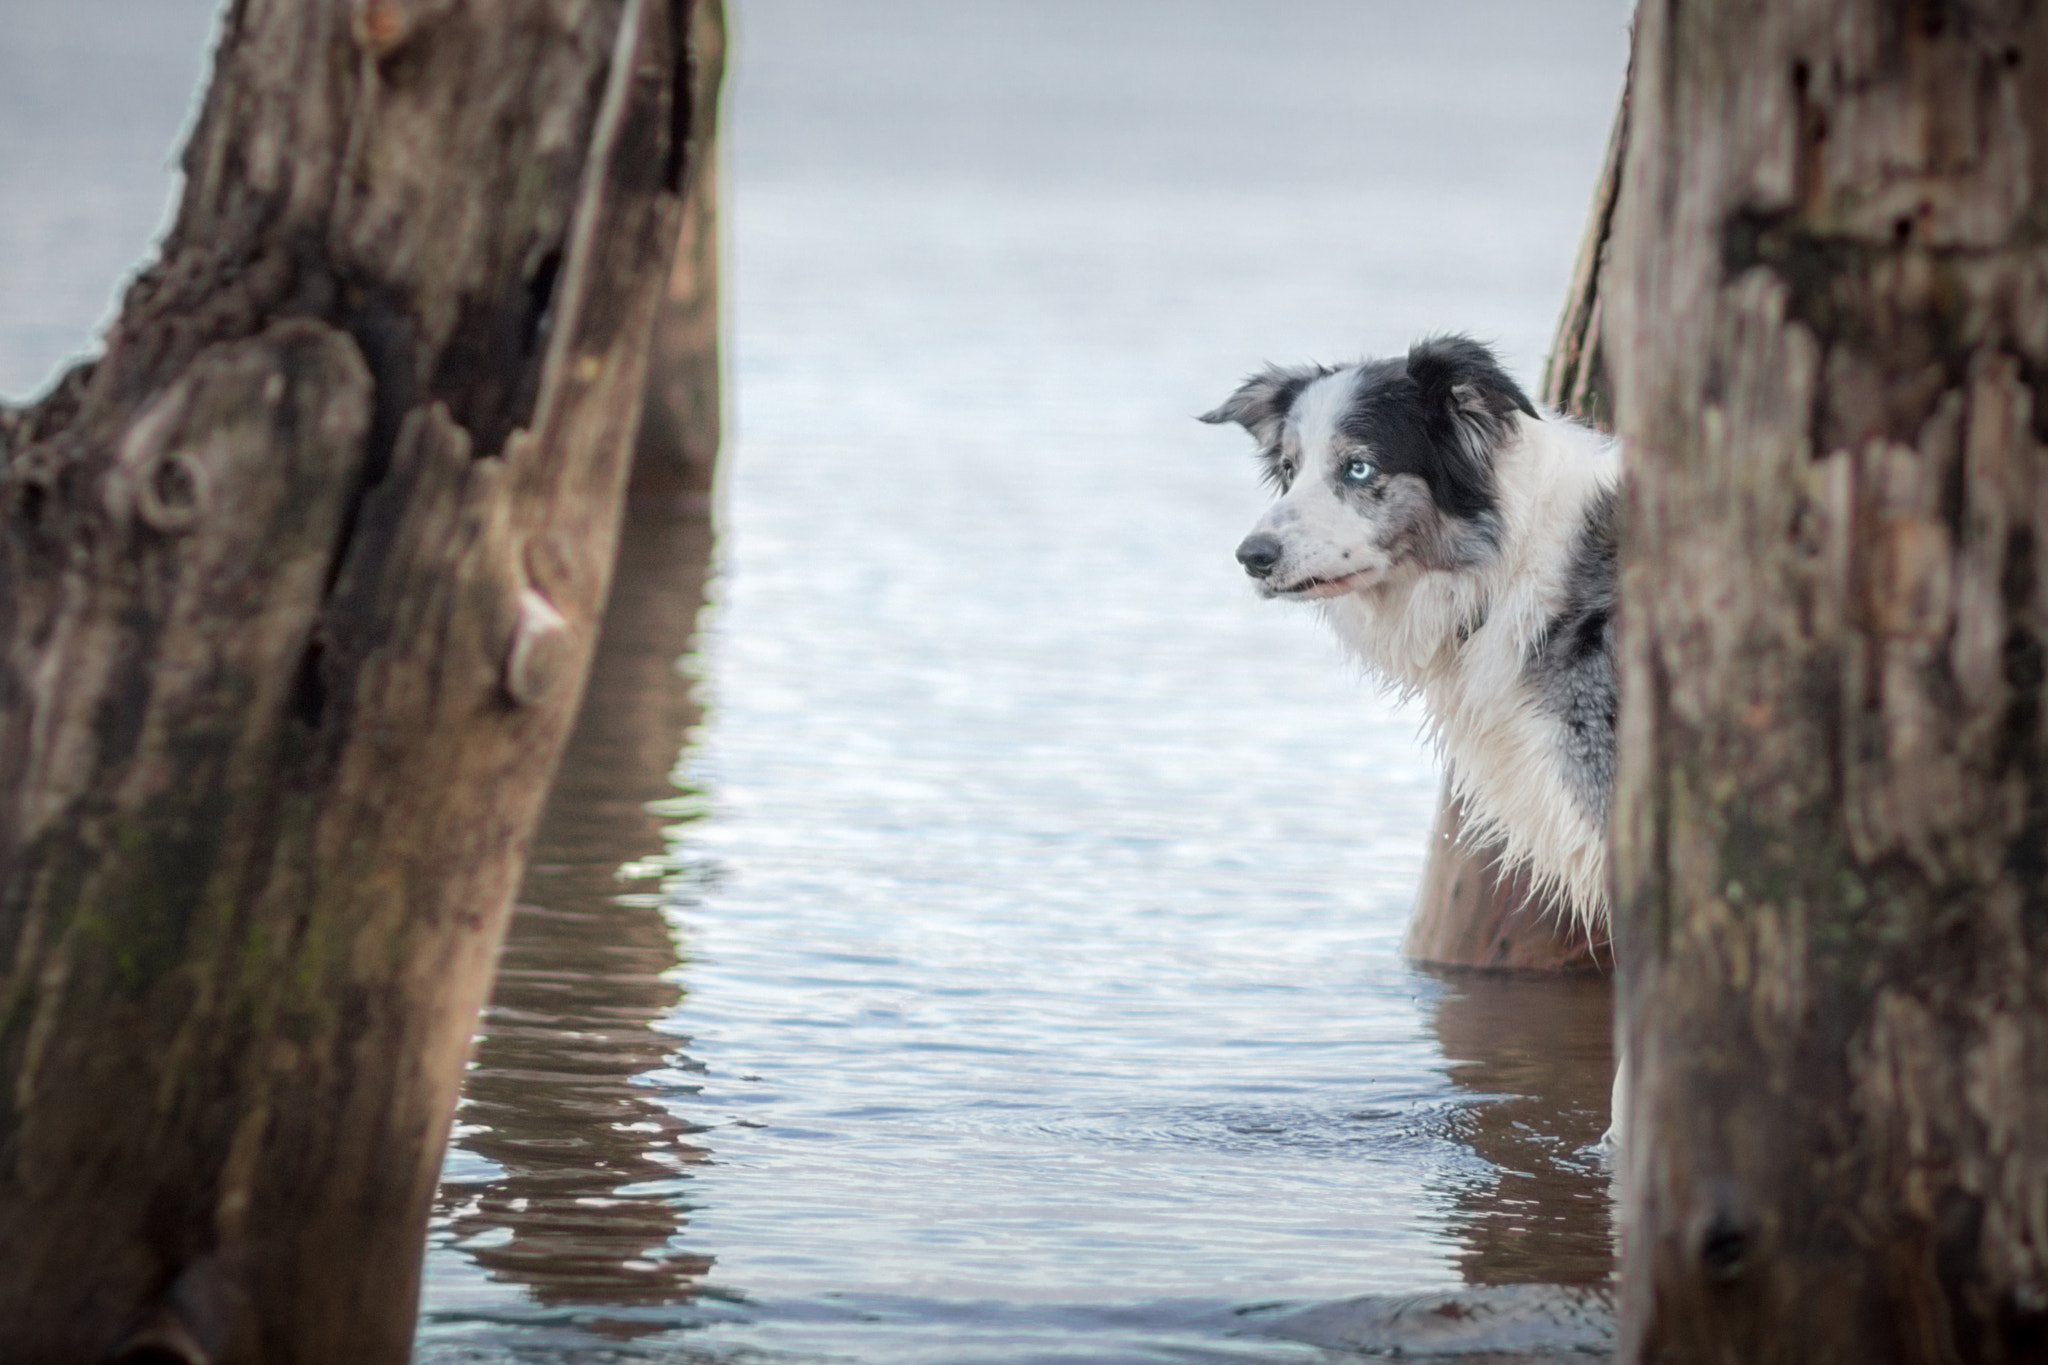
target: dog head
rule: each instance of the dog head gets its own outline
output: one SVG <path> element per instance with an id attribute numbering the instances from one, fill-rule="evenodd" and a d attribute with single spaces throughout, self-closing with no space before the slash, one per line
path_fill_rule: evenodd
<path id="1" fill-rule="evenodd" d="M 1403 358 L 1371 360 L 1343 367 L 1267 368 L 1200 420 L 1239 423 L 1257 440 L 1265 475 L 1280 495 L 1239 547 L 1236 555 L 1267 597 L 1320 598 L 1363 592 L 1425 572 L 1476 567 L 1497 550 L 1501 529 L 1493 477 L 1496 451 L 1515 434 L 1518 413 L 1536 417 L 1535 409 L 1487 347 L 1466 337 L 1422 340 Z"/>

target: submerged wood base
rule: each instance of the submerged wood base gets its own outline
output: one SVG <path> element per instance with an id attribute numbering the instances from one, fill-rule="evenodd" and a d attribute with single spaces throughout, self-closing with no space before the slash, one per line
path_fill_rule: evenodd
<path id="1" fill-rule="evenodd" d="M 1445 784 L 1414 915 L 1402 945 L 1405 955 L 1419 962 L 1446 967 L 1553 972 L 1599 972 L 1613 961 L 1605 938 L 1591 939 L 1582 925 L 1533 889 L 1525 871 L 1500 869 L 1497 849 L 1461 844 L 1462 807 Z"/>

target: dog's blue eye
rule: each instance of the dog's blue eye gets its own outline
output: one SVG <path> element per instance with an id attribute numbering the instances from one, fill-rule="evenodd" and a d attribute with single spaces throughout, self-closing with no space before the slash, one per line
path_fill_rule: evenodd
<path id="1" fill-rule="evenodd" d="M 1362 483 L 1368 480 L 1373 472 L 1373 467 L 1369 461 L 1362 459 L 1353 459 L 1343 467 L 1343 477 L 1348 481 Z"/>

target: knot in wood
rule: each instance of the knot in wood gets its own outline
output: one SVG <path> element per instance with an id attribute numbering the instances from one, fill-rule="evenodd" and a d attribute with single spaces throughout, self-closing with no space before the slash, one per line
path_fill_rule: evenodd
<path id="1" fill-rule="evenodd" d="M 6 468 L 4 478 L 4 495 L 6 515 L 19 526 L 29 530 L 38 530 L 58 490 L 58 474 L 51 459 L 35 457 L 42 452 L 29 452 L 11 461 Z"/>
<path id="2" fill-rule="evenodd" d="M 120 440 L 116 465 L 105 486 L 107 505 L 117 522 L 125 522 L 131 512 L 157 531 L 176 534 L 190 529 L 205 512 L 212 492 L 208 472 L 195 456 L 180 447 L 177 438 L 191 404 L 192 385 L 188 377 L 150 403 L 131 424 Z"/>
<path id="3" fill-rule="evenodd" d="M 165 1309 L 147 1326 L 123 1343 L 111 1358 L 111 1365 L 212 1365 L 213 1357 L 199 1342 L 182 1318 L 172 1310 Z"/>
<path id="4" fill-rule="evenodd" d="M 521 590 L 517 619 L 505 661 L 503 683 L 506 693 L 518 705 L 533 706 L 542 703 L 556 690 L 570 670 L 574 638 L 567 622 L 546 598 L 530 587 Z"/>
<path id="5" fill-rule="evenodd" d="M 421 36 L 424 31 L 454 8 L 455 0 L 353 0 L 352 31 L 357 45 L 374 61 L 380 61 Z"/>
<path id="6" fill-rule="evenodd" d="M 137 513 L 145 523 L 162 532 L 175 533 L 190 529 L 206 511 L 211 492 L 209 478 L 204 465 L 186 451 L 164 451 L 141 475 L 134 490 L 134 503 Z"/>
<path id="7" fill-rule="evenodd" d="M 1704 1230 L 1700 1239 L 1699 1254 L 1702 1266 L 1709 1278 L 1721 1282 L 1730 1281 L 1740 1276 L 1751 1256 L 1752 1238 L 1729 1214 L 1721 1213 L 1714 1218 Z"/>
<path id="8" fill-rule="evenodd" d="M 404 9 L 394 0 L 357 0 L 354 9 L 354 36 L 357 44 L 374 58 L 383 58 L 403 44 L 411 27 Z"/>

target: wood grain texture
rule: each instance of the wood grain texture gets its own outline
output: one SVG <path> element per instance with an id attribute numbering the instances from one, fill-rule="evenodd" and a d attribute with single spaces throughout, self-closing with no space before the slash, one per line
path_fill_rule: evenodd
<path id="1" fill-rule="evenodd" d="M 1894 4 L 1868 0 L 1662 0 L 1639 18 L 1636 109 L 1609 291 L 1617 413 L 1629 460 L 1623 605 L 1624 691 L 1615 858 L 1631 1118 L 1623 1174 L 1625 1360 L 1665 1362 L 1998 1362 L 2048 1359 L 2048 752 L 2041 722 L 2047 616 L 2039 554 L 2048 538 L 2048 7 L 2014 1 Z"/>
<path id="2" fill-rule="evenodd" d="M 674 245 L 690 115 L 681 0 L 238 0 L 226 15 L 212 85 L 185 157 L 186 192 L 161 256 L 132 286 L 104 354 L 0 435 L 0 1261 L 0 1359 L 29 1361 L 402 1362 L 409 1353 L 424 1224 L 459 1080 L 529 834 L 576 706 L 609 574 L 654 309 Z"/>

